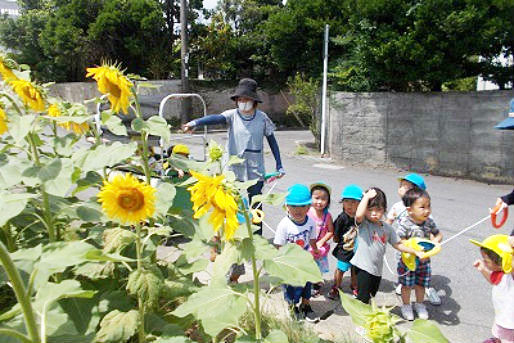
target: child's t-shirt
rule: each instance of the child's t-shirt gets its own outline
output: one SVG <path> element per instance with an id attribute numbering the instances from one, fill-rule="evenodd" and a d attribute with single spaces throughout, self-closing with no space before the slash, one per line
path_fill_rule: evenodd
<path id="1" fill-rule="evenodd" d="M 436 235 L 440 232 L 433 219 L 429 217 L 424 223 L 420 224 L 415 223 L 409 215 L 402 215 L 397 219 L 396 224 L 396 231 L 400 239 L 408 239 L 414 237 L 429 239 L 431 234 Z"/>
<path id="2" fill-rule="evenodd" d="M 492 288 L 492 300 L 495 313 L 495 323 L 500 326 L 507 329 L 514 329 L 514 273 L 506 274 L 499 272 L 495 272 L 496 275 L 503 274 L 501 277 Z M 491 277 L 492 281 L 494 277 L 493 274 Z"/>
<path id="3" fill-rule="evenodd" d="M 383 268 L 383 257 L 385 254 L 387 242 L 392 245 L 399 243 L 400 239 L 396 233 L 390 225 L 384 222 L 381 222 L 382 225 L 376 224 L 364 219 L 362 223 L 359 225 L 357 237 L 357 248 L 354 256 L 350 261 L 351 264 L 373 275 L 381 277 Z"/>
<path id="4" fill-rule="evenodd" d="M 305 222 L 301 224 L 297 224 L 288 217 L 283 218 L 278 225 L 275 235 L 273 243 L 276 245 L 284 246 L 287 243 L 295 243 L 299 245 L 306 250 L 308 249 L 309 245 L 309 241 L 316 238 L 315 228 L 315 224 L 313 220 L 306 216 Z"/>
<path id="5" fill-rule="evenodd" d="M 387 219 L 394 220 L 401 214 L 406 211 L 406 208 L 402 200 L 392 205 L 391 209 L 390 210 L 387 215 Z"/>
<path id="6" fill-rule="evenodd" d="M 334 236 L 339 241 L 333 251 L 333 254 L 339 261 L 348 262 L 351 260 L 354 255 L 354 250 L 346 250 L 342 247 L 345 243 L 344 239 L 344 235 L 349 231 L 351 227 L 355 225 L 355 219 L 347 214 L 343 211 L 336 219 L 334 223 Z"/>

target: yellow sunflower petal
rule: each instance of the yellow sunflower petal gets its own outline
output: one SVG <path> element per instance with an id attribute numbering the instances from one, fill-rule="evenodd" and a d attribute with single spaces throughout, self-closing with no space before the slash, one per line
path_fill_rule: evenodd
<path id="1" fill-rule="evenodd" d="M 123 112 L 124 114 L 128 114 L 128 108 L 130 105 L 130 100 L 132 96 L 131 88 L 133 85 L 123 74 L 118 68 L 106 64 L 95 68 L 87 68 L 87 72 L 86 77 L 92 77 L 97 82 L 98 90 L 103 94 L 108 94 L 108 98 L 111 104 L 111 109 L 116 112 Z"/>
<path id="2" fill-rule="evenodd" d="M 5 112 L 1 107 L 0 110 L 0 135 L 1 135 L 6 132 L 8 128 L 7 125 L 7 116 Z"/>
<path id="3" fill-rule="evenodd" d="M 43 112 L 45 109 L 45 104 L 42 95 L 33 83 L 29 81 L 20 79 L 12 79 L 8 81 L 13 89 L 21 99 L 25 105 L 29 106 L 33 110 L 37 112 Z"/>
<path id="4" fill-rule="evenodd" d="M 13 79 L 17 79 L 17 78 L 10 68 L 6 65 L 3 57 L 1 55 L 0 58 L 0 74 L 5 82 L 6 81 Z"/>
<path id="5" fill-rule="evenodd" d="M 129 173 L 125 175 L 117 175 L 110 181 L 104 181 L 104 185 L 97 196 L 104 212 L 109 218 L 118 220 L 122 223 L 136 224 L 149 218 L 155 213 L 155 194 L 156 190 L 151 186 L 138 180 Z"/>

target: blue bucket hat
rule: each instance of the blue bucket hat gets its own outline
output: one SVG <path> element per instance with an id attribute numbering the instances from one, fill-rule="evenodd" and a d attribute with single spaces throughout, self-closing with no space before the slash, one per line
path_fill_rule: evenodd
<path id="1" fill-rule="evenodd" d="M 412 173 L 402 177 L 398 178 L 399 181 L 404 180 L 408 181 L 415 185 L 421 189 L 424 190 L 426 190 L 426 185 L 423 177 L 418 174 L 414 173 Z"/>
<path id="2" fill-rule="evenodd" d="M 344 188 L 341 194 L 341 198 L 342 200 L 347 199 L 352 199 L 360 201 L 361 200 L 363 195 L 363 191 L 362 188 L 355 184 L 350 184 Z"/>
<path id="3" fill-rule="evenodd" d="M 285 200 L 285 205 L 298 206 L 303 206 L 310 205 L 312 201 L 311 200 L 311 196 L 309 188 L 307 186 L 300 184 L 295 184 L 288 188 L 288 193 Z"/>
<path id="4" fill-rule="evenodd" d="M 510 100 L 510 104 L 509 108 L 508 117 L 501 122 L 496 125 L 495 127 L 496 129 L 507 130 L 514 130 L 514 98 Z"/>

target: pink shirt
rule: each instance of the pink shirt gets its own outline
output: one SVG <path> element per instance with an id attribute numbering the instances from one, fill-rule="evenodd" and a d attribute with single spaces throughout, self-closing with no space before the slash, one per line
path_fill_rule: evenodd
<path id="1" fill-rule="evenodd" d="M 328 223 L 332 221 L 332 217 L 329 212 L 325 212 L 321 218 L 317 216 L 315 209 L 311 207 L 307 213 L 308 217 L 312 219 L 316 225 L 315 231 L 316 229 L 316 242 L 320 240 L 329 232 Z M 320 255 L 313 257 L 320 258 L 326 256 L 330 250 L 330 246 L 329 242 L 325 242 L 325 244 L 319 249 Z"/>

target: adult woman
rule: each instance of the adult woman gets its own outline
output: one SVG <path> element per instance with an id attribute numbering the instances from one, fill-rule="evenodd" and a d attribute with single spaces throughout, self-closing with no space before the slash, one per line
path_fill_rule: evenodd
<path id="1" fill-rule="evenodd" d="M 264 166 L 263 141 L 266 137 L 276 162 L 276 169 L 279 173 L 279 178 L 285 174 L 281 161 L 279 147 L 273 132 L 277 128 L 265 113 L 257 109 L 258 103 L 263 103 L 257 92 L 257 82 L 249 78 L 242 78 L 230 98 L 235 102 L 237 108 L 228 110 L 218 115 L 211 115 L 191 121 L 182 127 L 185 132 L 191 131 L 195 128 L 206 125 L 224 124 L 228 126 L 228 132 L 227 151 L 229 156 L 235 155 L 243 159 L 242 163 L 227 167 L 234 172 L 238 181 L 258 180 L 257 184 L 248 189 L 249 199 L 262 192 L 265 171 Z M 258 233 L 262 235 L 262 228 Z"/>

